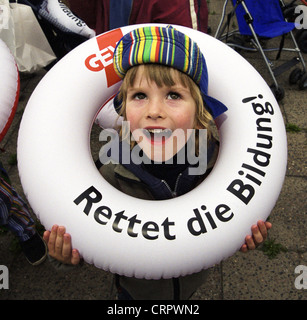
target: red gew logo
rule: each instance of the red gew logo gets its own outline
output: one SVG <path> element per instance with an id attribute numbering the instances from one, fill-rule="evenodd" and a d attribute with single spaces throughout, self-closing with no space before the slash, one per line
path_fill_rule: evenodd
<path id="1" fill-rule="evenodd" d="M 90 71 L 97 72 L 101 71 L 105 69 L 107 81 L 107 86 L 109 87 L 113 85 L 121 80 L 116 73 L 113 67 L 113 55 L 116 44 L 123 36 L 121 29 L 117 29 L 101 35 L 96 38 L 99 50 L 99 54 L 93 54 L 87 57 L 85 61 L 85 65 Z"/>

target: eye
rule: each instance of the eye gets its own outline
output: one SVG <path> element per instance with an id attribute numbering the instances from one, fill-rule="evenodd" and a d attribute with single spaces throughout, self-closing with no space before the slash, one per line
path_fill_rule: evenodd
<path id="1" fill-rule="evenodd" d="M 179 93 L 175 92 L 169 92 L 167 95 L 167 99 L 176 100 L 181 98 L 181 95 Z"/>
<path id="2" fill-rule="evenodd" d="M 133 95 L 133 99 L 138 100 L 142 100 L 146 98 L 147 97 L 145 93 L 139 92 L 138 92 Z"/>

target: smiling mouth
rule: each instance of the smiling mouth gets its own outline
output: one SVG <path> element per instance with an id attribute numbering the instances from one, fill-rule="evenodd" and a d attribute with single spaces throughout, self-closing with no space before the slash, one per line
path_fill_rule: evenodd
<path id="1" fill-rule="evenodd" d="M 152 144 L 157 144 L 155 143 L 163 144 L 170 138 L 172 134 L 172 130 L 168 129 L 156 128 L 147 128 L 149 129 L 144 129 L 145 136 L 150 140 Z"/>

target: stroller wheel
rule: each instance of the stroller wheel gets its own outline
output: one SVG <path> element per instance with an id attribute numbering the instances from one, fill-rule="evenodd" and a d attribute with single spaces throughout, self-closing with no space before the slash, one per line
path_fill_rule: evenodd
<path id="1" fill-rule="evenodd" d="M 307 87 L 307 73 L 304 73 L 299 81 L 299 89 L 302 90 L 306 89 Z"/>
<path id="2" fill-rule="evenodd" d="M 300 79 L 304 73 L 300 68 L 295 68 L 290 74 L 289 79 L 289 83 L 292 84 L 296 84 Z"/>
<path id="3" fill-rule="evenodd" d="M 285 96 L 285 92 L 283 88 L 279 86 L 280 87 L 276 87 L 276 85 L 274 84 L 270 86 L 271 89 L 277 101 L 281 101 L 284 97 Z"/>

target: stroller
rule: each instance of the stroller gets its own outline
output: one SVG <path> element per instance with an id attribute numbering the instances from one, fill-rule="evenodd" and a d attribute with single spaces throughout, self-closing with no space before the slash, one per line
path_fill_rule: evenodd
<path id="1" fill-rule="evenodd" d="M 302 68 L 297 67 L 290 73 L 289 82 L 292 84 L 298 83 L 299 89 L 303 90 L 307 88 L 307 77 L 306 66 L 294 35 L 295 24 L 286 19 L 283 11 L 287 10 L 289 17 L 289 12 L 295 1 L 286 6 L 282 0 L 268 0 L 264 1 L 258 0 L 232 0 L 233 7 L 232 11 L 228 14 L 226 23 L 224 23 L 226 9 L 228 0 L 226 0 L 224 4 L 222 16 L 216 32 L 215 37 L 221 40 L 225 40 L 227 44 L 237 50 L 259 51 L 264 60 L 269 73 L 273 80 L 273 84 L 269 86 L 278 101 L 283 99 L 285 94 L 284 90 L 277 82 L 276 77 L 300 63 Z M 273 62 L 269 60 L 266 53 L 270 51 L 277 51 L 276 61 L 278 60 L 282 51 L 289 51 L 297 54 L 292 59 L 283 63 L 275 68 Z M 268 39 L 275 38 L 281 36 L 280 46 L 276 48 L 264 48 L 262 47 Z M 239 30 L 229 31 L 231 19 L 236 14 Z M 285 35 L 289 33 L 294 46 L 294 48 L 284 48 Z"/>

